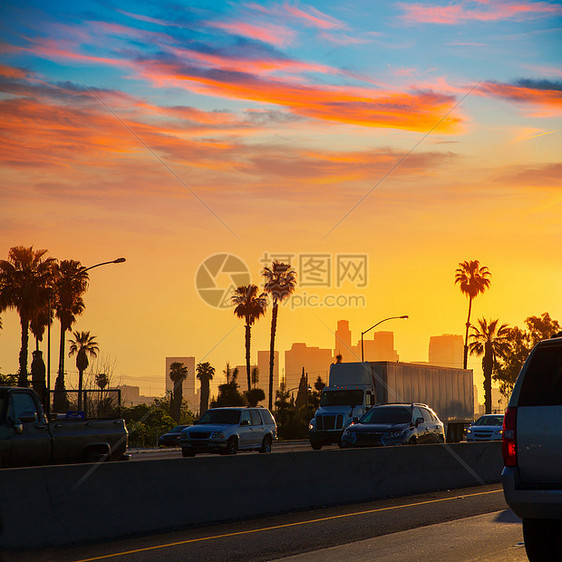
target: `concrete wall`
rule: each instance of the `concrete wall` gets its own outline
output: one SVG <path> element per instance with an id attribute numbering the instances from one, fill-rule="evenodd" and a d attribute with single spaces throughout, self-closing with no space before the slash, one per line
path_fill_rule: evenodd
<path id="1" fill-rule="evenodd" d="M 384 497 L 406 495 L 499 481 L 502 466 L 500 443 L 483 443 L 341 450 L 309 451 L 263 455 L 255 454 L 227 457 L 211 456 L 192 459 L 177 459 L 106 463 L 99 465 L 74 465 L 0 470 L 0 547 L 14 549 L 44 547 L 114 538 L 131 534 L 170 530 L 190 525 L 279 513 L 285 511 L 372 500 Z"/>

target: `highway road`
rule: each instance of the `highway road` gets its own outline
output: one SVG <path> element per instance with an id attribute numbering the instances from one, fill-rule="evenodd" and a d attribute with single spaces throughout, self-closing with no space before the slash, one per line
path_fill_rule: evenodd
<path id="1" fill-rule="evenodd" d="M 132 448 L 127 450 L 131 455 L 131 460 L 136 461 L 141 460 L 171 458 L 181 457 L 181 448 Z M 275 442 L 272 449 L 273 453 L 307 450 L 312 450 L 308 440 L 296 440 L 292 441 L 287 441 Z M 323 449 L 338 449 L 337 445 L 323 446 Z M 249 452 L 241 451 L 237 454 L 255 454 L 254 451 Z"/>
<path id="2" fill-rule="evenodd" d="M 95 560 L 140 561 L 273 560 L 277 559 L 323 561 L 370 559 L 399 561 L 413 559 L 417 561 L 491 561 L 496 562 L 525 560 L 520 521 L 507 509 L 500 484 L 485 486 L 336 507 L 175 531 L 168 533 L 58 550 L 5 555 L 4 562 L 19 562 L 24 560 L 49 561 L 91 561 Z"/>

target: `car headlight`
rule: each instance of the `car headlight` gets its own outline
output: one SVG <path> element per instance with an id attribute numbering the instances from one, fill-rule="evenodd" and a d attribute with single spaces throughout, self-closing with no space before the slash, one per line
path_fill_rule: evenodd
<path id="1" fill-rule="evenodd" d="M 210 439 L 220 439 L 224 438 L 224 432 L 212 432 L 210 437 L 212 438 Z"/>
<path id="2" fill-rule="evenodd" d="M 399 430 L 395 431 L 389 432 L 386 434 L 386 437 L 394 438 L 399 437 L 403 435 L 405 430 Z"/>
<path id="3" fill-rule="evenodd" d="M 315 421 L 313 418 L 309 423 L 309 430 L 313 430 L 315 427 Z"/>
<path id="4" fill-rule="evenodd" d="M 472 433 L 472 429 L 470 428 L 469 428 L 466 430 L 467 434 L 471 434 Z"/>
<path id="5" fill-rule="evenodd" d="M 343 436 L 346 440 L 353 441 L 357 440 L 356 439 L 356 433 L 348 428 L 344 431 Z"/>

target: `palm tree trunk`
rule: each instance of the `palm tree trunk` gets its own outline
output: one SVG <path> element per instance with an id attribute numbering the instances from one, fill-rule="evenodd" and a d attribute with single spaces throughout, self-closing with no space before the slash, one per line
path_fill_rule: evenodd
<path id="1" fill-rule="evenodd" d="M 29 338 L 29 322 L 20 317 L 21 329 L 21 347 L 19 355 L 19 363 L 18 386 L 22 387 L 26 387 L 29 385 L 27 377 L 28 348 Z"/>
<path id="2" fill-rule="evenodd" d="M 469 299 L 469 304 L 465 335 L 464 344 L 464 350 L 463 369 L 467 369 L 468 351 L 468 336 L 470 325 L 470 321 L 472 302 L 472 296 Z"/>
<path id="3" fill-rule="evenodd" d="M 64 370 L 65 348 L 65 335 L 66 329 L 61 321 L 60 341 L 58 374 L 55 383 L 55 388 L 54 407 L 55 411 L 60 413 L 66 410 L 68 406 L 68 404 L 65 392 Z"/>
<path id="4" fill-rule="evenodd" d="M 270 411 L 272 410 L 273 402 L 273 378 L 274 364 L 275 342 L 276 328 L 277 324 L 278 308 L 278 303 L 276 299 L 273 301 L 271 328 L 270 343 L 269 370 L 269 395 L 268 406 Z"/>
<path id="5" fill-rule="evenodd" d="M 485 347 L 485 353 L 482 362 L 484 381 L 485 412 L 487 414 L 492 413 L 491 386 L 491 381 L 493 366 L 493 353 L 491 343 L 486 342 Z"/>
<path id="6" fill-rule="evenodd" d="M 247 382 L 248 386 L 248 390 L 251 390 L 251 384 L 250 361 L 250 354 L 251 332 L 251 327 L 247 318 L 245 329 L 245 336 L 246 358 Z"/>
<path id="7" fill-rule="evenodd" d="M 208 410 L 209 392 L 209 379 L 201 379 L 201 389 L 200 412 L 200 417 Z"/>
<path id="8" fill-rule="evenodd" d="M 83 370 L 79 369 L 78 393 L 78 404 L 77 408 L 80 412 L 82 408 L 82 396 L 83 376 Z"/>

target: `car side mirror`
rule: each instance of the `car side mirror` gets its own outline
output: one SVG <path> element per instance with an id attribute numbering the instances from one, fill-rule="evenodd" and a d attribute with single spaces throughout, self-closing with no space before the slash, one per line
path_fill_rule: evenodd
<path id="1" fill-rule="evenodd" d="M 424 423 L 424 418 L 422 417 L 417 417 L 415 421 L 415 427 L 418 427 L 419 425 Z"/>
<path id="2" fill-rule="evenodd" d="M 30 423 L 36 421 L 36 413 L 31 411 L 27 411 L 22 413 L 19 417 L 19 421 L 22 423 Z"/>
<path id="3" fill-rule="evenodd" d="M 247 420 L 242 420 L 240 424 L 242 426 L 246 426 L 250 425 L 250 422 Z"/>

